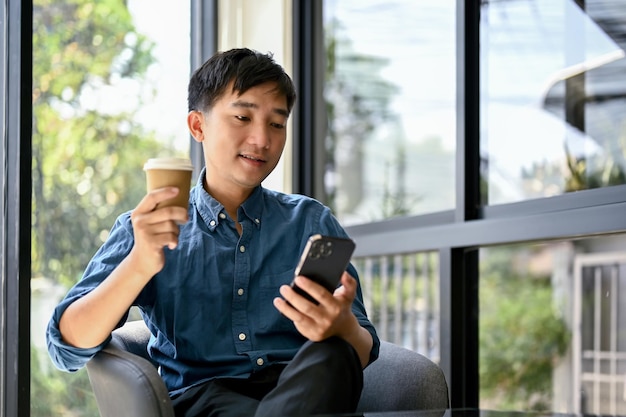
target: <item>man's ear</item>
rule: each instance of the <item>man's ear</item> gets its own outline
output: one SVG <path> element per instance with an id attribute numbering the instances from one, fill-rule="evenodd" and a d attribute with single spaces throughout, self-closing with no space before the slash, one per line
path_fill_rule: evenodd
<path id="1" fill-rule="evenodd" d="M 188 113 L 187 120 L 188 127 L 191 134 L 197 142 L 202 142 L 204 139 L 203 125 L 204 119 L 204 115 L 201 111 L 193 110 Z"/>

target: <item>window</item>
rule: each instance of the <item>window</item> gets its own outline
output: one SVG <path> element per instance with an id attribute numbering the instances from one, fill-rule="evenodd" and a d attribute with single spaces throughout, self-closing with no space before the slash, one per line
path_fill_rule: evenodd
<path id="1" fill-rule="evenodd" d="M 410 337 L 435 344 L 417 347 L 441 364 L 451 387 L 451 406 L 613 413 L 620 410 L 623 385 L 615 377 L 623 368 L 621 339 L 609 335 L 621 322 L 621 278 L 623 266 L 623 234 L 626 230 L 626 155 L 624 144 L 626 106 L 624 42 L 626 11 L 623 1 L 568 0 L 453 2 L 360 2 L 326 0 L 317 31 L 309 33 L 311 47 L 324 38 L 324 53 L 303 62 L 304 68 L 326 59 L 325 85 L 320 90 L 327 108 L 326 118 L 315 119 L 317 134 L 310 142 L 324 141 L 325 151 L 315 162 L 317 184 L 323 183 L 325 201 L 331 205 L 357 244 L 355 256 L 374 292 L 373 313 L 385 338 L 403 342 Z M 552 338 L 527 347 L 552 350 L 534 365 L 533 381 L 514 380 L 512 375 L 501 375 L 494 365 L 513 359 L 526 364 L 536 356 L 513 342 L 532 342 L 521 337 L 499 350 L 490 333 L 506 333 L 521 322 L 528 329 L 537 324 L 551 326 Z M 423 294 L 412 290 L 413 282 L 424 282 L 412 268 L 412 256 L 429 253 L 437 259 L 438 311 L 413 307 Z M 517 321 L 507 315 L 521 306 L 514 297 L 523 295 L 526 301 L 544 300 Z M 396 63 L 403 62 L 408 74 L 401 78 L 390 76 Z M 422 329 L 439 326 L 439 337 L 432 337 Z M 615 299 L 597 298 L 609 288 Z M 395 129 L 424 119 L 414 129 Z M 452 146 L 412 146 L 418 142 Z M 588 329 L 575 330 L 576 319 Z M 410 109 L 396 105 L 410 99 Z M 427 131 L 431 121 L 437 131 Z"/>
<path id="2" fill-rule="evenodd" d="M 186 92 L 190 69 L 190 3 L 159 1 L 98 2 L 57 0 L 53 2 L 35 2 L 33 17 L 33 204 L 32 211 L 31 409 L 31 416 L 73 415 L 80 410 L 81 415 L 98 415 L 85 370 L 67 375 L 54 369 L 48 357 L 45 342 L 45 327 L 53 309 L 72 284 L 79 280 L 86 264 L 104 240 L 117 215 L 134 207 L 145 194 L 145 177 L 141 168 L 147 158 L 165 155 L 186 156 L 190 153 L 186 121 Z M 152 13 L 156 7 L 168 13 Z"/>
<path id="3" fill-rule="evenodd" d="M 523 1 L 484 1 L 481 11 L 481 142 L 484 179 L 487 185 L 484 204 L 499 204 L 558 195 L 565 193 L 626 184 L 626 43 L 623 30 L 626 19 L 626 3 L 619 1 L 527 0 Z"/>
<path id="4" fill-rule="evenodd" d="M 626 235 L 535 244 L 500 246 L 481 250 L 480 287 L 480 408 L 506 410 L 548 410 L 565 413 L 608 415 L 618 415 L 626 413 L 626 403 L 622 395 L 625 388 L 623 375 L 626 368 L 626 339 L 618 330 L 625 327 L 626 313 L 622 306 L 626 304 L 626 255 L 623 251 Z"/>
<path id="5" fill-rule="evenodd" d="M 455 108 L 456 104 L 455 59 L 455 2 L 450 0 L 410 1 L 389 2 L 385 1 L 324 0 L 324 30 L 326 69 L 324 92 L 328 119 L 325 146 L 324 186 L 326 203 L 332 207 L 343 224 L 360 224 L 396 217 L 423 214 L 452 209 L 455 204 Z"/>

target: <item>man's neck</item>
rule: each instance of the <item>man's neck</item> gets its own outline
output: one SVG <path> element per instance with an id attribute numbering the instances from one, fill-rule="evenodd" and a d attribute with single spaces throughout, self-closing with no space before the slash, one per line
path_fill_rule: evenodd
<path id="1" fill-rule="evenodd" d="M 205 178 L 204 187 L 205 189 L 212 197 L 223 205 L 225 210 L 233 220 L 237 221 L 237 213 L 238 209 L 243 203 L 252 193 L 254 189 L 242 189 L 234 187 L 231 189 L 219 189 L 219 187 L 212 187 Z"/>

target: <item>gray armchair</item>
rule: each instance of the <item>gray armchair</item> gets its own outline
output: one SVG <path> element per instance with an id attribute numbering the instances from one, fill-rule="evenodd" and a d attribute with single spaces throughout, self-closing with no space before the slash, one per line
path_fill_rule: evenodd
<path id="1" fill-rule="evenodd" d="M 146 348 L 150 334 L 143 321 L 127 322 L 123 327 L 113 332 L 112 341 L 87 364 L 87 371 L 97 402 L 101 417 L 118 417 L 123 416 L 144 417 L 175 417 L 167 390 L 154 365 L 150 360 Z M 409 410 L 442 410 L 448 407 L 448 387 L 442 371 L 436 364 L 420 354 L 387 342 L 381 342 L 379 359 L 364 370 L 364 387 L 358 408 L 358 412 L 371 412 Z"/>

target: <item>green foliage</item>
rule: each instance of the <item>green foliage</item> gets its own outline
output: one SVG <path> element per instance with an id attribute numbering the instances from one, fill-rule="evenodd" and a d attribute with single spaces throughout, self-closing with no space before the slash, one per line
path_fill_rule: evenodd
<path id="1" fill-rule="evenodd" d="M 499 409 L 540 410 L 549 410 L 551 406 L 552 380 L 553 367 L 566 351 L 570 338 L 569 330 L 562 318 L 555 312 L 551 282 L 549 277 L 536 276 L 520 273 L 513 268 L 513 255 L 506 249 L 491 249 L 481 272 L 480 299 L 480 400 L 495 401 Z"/>
<path id="2" fill-rule="evenodd" d="M 140 81 L 152 60 L 152 44 L 143 36 L 135 31 L 124 0 L 110 0 L 96 3 L 83 0 L 39 0 L 34 3 L 33 128 L 33 185 L 32 272 L 34 276 L 44 276 L 68 286 L 75 282 L 119 213 L 134 207 L 145 192 L 145 183 L 141 168 L 145 159 L 159 152 L 163 147 L 153 135 L 133 121 L 134 113 L 142 104 L 138 98 L 134 111 L 104 112 L 97 104 L 87 105 L 99 89 L 120 84 L 125 78 Z"/>
<path id="3" fill-rule="evenodd" d="M 40 358 L 36 349 L 31 346 L 31 402 L 30 417 L 44 417 L 72 415 L 78 417 L 98 417 L 99 415 L 86 370 L 81 370 L 75 373 L 63 373 L 41 366 Z"/>
<path id="4" fill-rule="evenodd" d="M 565 150 L 568 171 L 565 180 L 565 192 L 572 192 L 616 185 L 626 184 L 626 174 L 623 167 L 624 161 L 624 157 L 620 156 L 618 152 L 613 152 L 590 159 L 583 157 L 573 156 L 566 145 Z"/>
<path id="5" fill-rule="evenodd" d="M 35 0 L 33 8 L 33 118 L 32 273 L 34 277 L 46 277 L 68 288 L 78 280 L 88 261 L 103 241 L 117 216 L 122 212 L 133 208 L 145 194 L 145 180 L 141 165 L 148 158 L 163 153 L 164 147 L 153 134 L 135 121 L 135 114 L 142 104 L 140 96 L 130 103 L 105 104 L 98 95 L 102 90 L 112 91 L 122 85 L 139 85 L 153 59 L 151 42 L 136 31 L 124 0 L 105 0 L 96 2 L 85 0 Z M 31 362 L 31 416 L 98 416 L 86 372 L 82 370 L 74 374 L 63 373 L 41 365 L 41 357 L 33 354 Z"/>
<path id="6" fill-rule="evenodd" d="M 567 145 L 564 145 L 564 161 L 553 162 L 545 161 L 536 161 L 530 167 L 522 169 L 521 176 L 525 184 L 525 193 L 531 197 L 538 197 L 553 194 L 556 189 L 567 193 L 626 184 L 626 126 L 624 132 L 617 140 L 616 144 L 606 144 L 607 148 L 602 152 L 585 156 L 573 154 Z"/>

